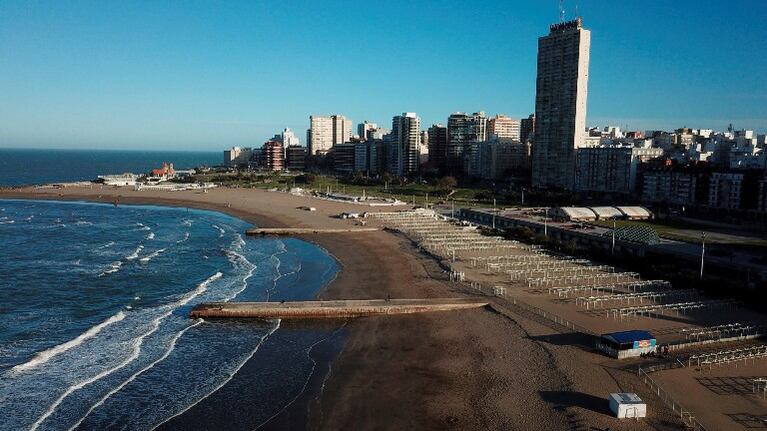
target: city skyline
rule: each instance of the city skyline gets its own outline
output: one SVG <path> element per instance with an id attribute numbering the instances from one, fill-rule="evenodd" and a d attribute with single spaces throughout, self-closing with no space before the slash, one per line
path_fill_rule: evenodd
<path id="1" fill-rule="evenodd" d="M 558 20 L 557 1 L 489 4 L 471 11 L 466 21 L 448 20 L 464 12 L 449 4 L 426 7 L 402 5 L 416 13 L 393 20 L 389 12 L 340 3 L 289 8 L 269 8 L 239 3 L 222 12 L 197 5 L 186 8 L 148 4 L 115 7 L 12 4 L 0 5 L 0 54 L 6 66 L 0 73 L 0 147 L 51 148 L 111 148 L 212 150 L 235 145 L 258 146 L 287 126 L 300 135 L 309 125 L 309 115 L 343 114 L 357 123 L 367 120 L 385 125 L 397 112 L 418 112 L 423 130 L 433 123 L 445 123 L 450 113 L 484 111 L 491 115 L 502 113 L 521 120 L 534 111 L 537 40 Z M 682 127 L 724 129 L 729 124 L 763 133 L 767 130 L 767 98 L 759 77 L 767 62 L 754 48 L 760 46 L 766 31 L 758 25 L 765 14 L 757 1 L 740 1 L 741 7 L 680 2 L 668 7 L 658 2 L 618 5 L 583 0 L 578 11 L 593 34 L 587 125 L 615 125 L 632 129 L 671 129 Z M 318 17 L 328 24 L 310 31 L 305 27 Z M 357 37 L 338 38 L 344 22 Z M 249 20 L 271 23 L 263 29 L 250 28 Z M 672 26 L 668 24 L 680 19 L 701 25 Z M 327 41 L 341 41 L 341 49 L 330 49 Z M 365 48 L 369 58 L 359 61 L 360 48 Z M 437 27 L 440 22 L 451 22 L 451 29 Z M 566 2 L 566 16 L 572 18 L 571 5 Z M 397 48 L 407 41 L 404 57 Z M 371 25 L 359 27 L 356 17 Z M 466 81 L 466 92 L 455 86 Z M 736 70 L 730 62 L 742 58 Z"/>

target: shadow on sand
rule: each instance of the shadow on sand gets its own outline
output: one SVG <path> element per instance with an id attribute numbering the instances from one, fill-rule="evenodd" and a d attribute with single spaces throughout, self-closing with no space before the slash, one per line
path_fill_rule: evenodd
<path id="1" fill-rule="evenodd" d="M 610 415 L 609 404 L 607 399 L 580 392 L 564 391 L 539 391 L 541 398 L 548 403 L 553 404 L 555 409 L 562 410 L 568 407 L 578 407 L 602 414 Z"/>

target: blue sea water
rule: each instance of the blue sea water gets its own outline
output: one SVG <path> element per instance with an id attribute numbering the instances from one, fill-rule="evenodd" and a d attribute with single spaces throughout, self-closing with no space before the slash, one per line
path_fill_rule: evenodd
<path id="1" fill-rule="evenodd" d="M 84 181 L 95 179 L 98 175 L 111 174 L 118 174 L 126 172 L 145 173 L 154 168 L 159 168 L 163 162 L 174 163 L 175 169 L 187 169 L 199 166 L 215 166 L 221 163 L 222 153 L 216 152 L 149 151 L 89 150 L 33 149 L 0 149 L 0 186 L 9 186 L 39 184 L 55 182 Z"/>
<path id="2" fill-rule="evenodd" d="M 319 365 L 311 350 L 338 332 L 338 327 L 296 328 L 278 321 L 189 319 L 189 311 L 196 303 L 213 301 L 288 300 L 311 298 L 336 275 L 337 262 L 322 249 L 297 239 L 242 238 L 248 223 L 216 212 L 149 206 L 116 206 L 91 203 L 0 200 L 0 429 L 156 429 L 255 429 L 287 410 L 304 391 Z"/>

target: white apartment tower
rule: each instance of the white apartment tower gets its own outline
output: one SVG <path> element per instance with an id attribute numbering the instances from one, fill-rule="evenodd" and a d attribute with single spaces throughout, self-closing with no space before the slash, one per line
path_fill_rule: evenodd
<path id="1" fill-rule="evenodd" d="M 551 25 L 549 35 L 539 38 L 537 67 L 535 125 L 535 133 L 532 151 L 532 186 L 543 188 L 560 188 L 573 191 L 575 174 L 575 149 L 584 145 L 590 44 L 590 31 L 583 28 L 581 17 L 571 21 Z"/>
<path id="2" fill-rule="evenodd" d="M 310 118 L 310 128 L 307 135 L 309 150 L 311 155 L 324 155 L 335 145 L 351 141 L 352 131 L 352 121 L 342 115 L 319 116 L 313 115 Z"/>
<path id="3" fill-rule="evenodd" d="M 300 140 L 290 128 L 285 128 L 282 132 L 281 137 L 282 143 L 285 148 L 292 146 L 300 146 Z"/>
<path id="4" fill-rule="evenodd" d="M 392 126 L 392 144 L 395 147 L 391 153 L 395 159 L 390 162 L 394 174 L 401 176 L 406 176 L 418 172 L 420 162 L 419 160 L 420 138 L 420 118 L 414 113 L 404 113 L 401 115 L 393 117 Z"/>

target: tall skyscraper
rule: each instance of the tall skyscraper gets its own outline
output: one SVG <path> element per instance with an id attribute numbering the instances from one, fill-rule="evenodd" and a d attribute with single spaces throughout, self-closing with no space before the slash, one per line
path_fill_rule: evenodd
<path id="1" fill-rule="evenodd" d="M 406 176 L 418 172 L 419 166 L 420 126 L 420 118 L 414 113 L 404 113 L 401 115 L 393 117 L 392 124 L 392 137 L 390 143 L 393 147 L 390 152 L 392 159 L 388 161 L 392 174 L 400 176 Z"/>
<path id="2" fill-rule="evenodd" d="M 453 175 L 460 175 L 464 173 L 465 160 L 472 158 L 473 150 L 479 142 L 483 142 L 487 140 L 487 118 L 483 112 L 477 112 L 470 115 L 463 113 L 456 113 L 449 116 L 447 128 L 448 134 L 448 142 L 446 158 L 446 170 Z"/>
<path id="3" fill-rule="evenodd" d="M 538 51 L 536 93 L 535 132 L 532 162 L 532 186 L 544 188 L 560 188 L 571 191 L 574 187 L 575 167 L 575 149 L 583 145 L 585 129 L 590 41 L 590 31 L 582 27 L 582 20 L 578 18 L 572 21 L 551 25 L 549 35 L 539 38 Z"/>
<path id="4" fill-rule="evenodd" d="M 503 114 L 499 114 L 488 120 L 488 138 L 494 136 L 497 138 L 507 138 L 515 140 L 520 140 L 520 121 L 507 116 Z"/>
<path id="5" fill-rule="evenodd" d="M 307 134 L 309 149 L 311 155 L 325 155 L 334 145 L 351 141 L 352 121 L 342 115 L 318 116 L 312 115 L 310 118 L 310 128 Z"/>

